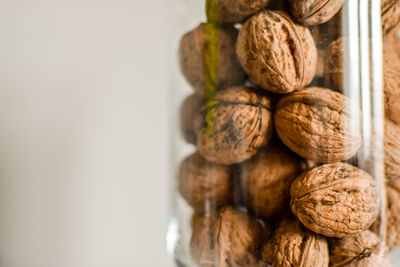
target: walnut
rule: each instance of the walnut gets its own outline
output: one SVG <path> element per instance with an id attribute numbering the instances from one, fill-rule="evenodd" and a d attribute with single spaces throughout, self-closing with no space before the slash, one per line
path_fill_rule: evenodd
<path id="1" fill-rule="evenodd" d="M 281 222 L 272 239 L 265 244 L 261 256 L 261 260 L 265 267 L 265 264 L 271 264 L 275 267 L 309 266 L 316 267 L 328 267 L 329 261 L 329 257 L 328 244 L 325 238 L 311 232 L 306 229 L 294 218 L 287 218 Z"/>
<path id="2" fill-rule="evenodd" d="M 290 196 L 290 184 L 302 171 L 306 164 L 296 155 L 292 153 L 279 144 L 274 143 L 261 151 L 255 157 L 244 163 L 242 169 L 241 182 L 244 193 L 245 204 L 255 215 L 265 218 L 269 218 L 280 213 L 287 210 L 289 206 Z"/>
<path id="3" fill-rule="evenodd" d="M 386 244 L 390 251 L 400 246 L 400 185 L 398 180 L 397 185 L 399 186 L 392 186 L 388 185 L 386 188 L 387 196 L 386 221 L 386 227 L 387 231 L 386 240 Z"/>
<path id="4" fill-rule="evenodd" d="M 270 100 L 253 89 L 244 87 L 235 87 L 220 92 L 216 95 L 215 100 L 203 108 L 201 113 L 195 119 L 195 130 L 197 134 L 197 146 L 200 153 L 209 161 L 227 165 L 241 162 L 255 155 L 261 146 L 265 145 L 272 135 L 272 116 L 270 110 Z"/>
<path id="5" fill-rule="evenodd" d="M 392 182 L 400 181 L 400 126 L 395 124 L 387 119 L 385 122 L 385 136 L 384 141 L 385 163 L 385 176 L 389 183 Z"/>
<path id="6" fill-rule="evenodd" d="M 201 216 L 196 216 L 191 224 L 193 228 L 191 242 L 191 253 L 193 258 L 199 266 L 228 267 L 240 267 L 242 266 L 257 267 L 257 256 L 260 245 L 263 239 L 263 232 L 262 225 L 255 219 L 244 212 L 236 210 L 232 207 L 224 207 L 217 213 Z"/>
<path id="7" fill-rule="evenodd" d="M 343 71 L 344 65 L 345 51 L 349 51 L 347 42 L 341 37 L 331 43 L 327 50 L 327 64 L 326 68 L 327 68 L 326 72 L 330 74 L 332 80 L 337 89 L 342 92 L 344 91 L 344 84 Z"/>
<path id="8" fill-rule="evenodd" d="M 224 165 L 220 165 L 208 162 L 197 153 L 194 153 L 182 162 L 179 173 L 179 191 L 184 199 L 197 211 L 212 211 L 231 202 L 232 196 L 233 185 L 231 168 Z"/>
<path id="9" fill-rule="evenodd" d="M 357 127 L 360 116 L 357 109 L 350 109 L 351 104 L 349 99 L 341 94 L 328 89 L 311 87 L 284 97 L 279 101 L 274 118 L 276 131 L 283 143 L 296 153 L 305 158 L 323 163 L 330 163 L 349 159 L 355 155 L 361 146 L 362 140 L 360 131 Z"/>
<path id="10" fill-rule="evenodd" d="M 373 267 L 377 266 L 382 267 L 389 267 L 390 263 L 385 254 L 384 247 L 377 236 L 372 232 L 367 230 L 356 235 L 342 239 L 332 239 L 330 249 L 330 265 L 333 267 Z"/>
<path id="11" fill-rule="evenodd" d="M 317 233 L 330 237 L 342 238 L 357 234 L 369 228 L 377 217 L 379 209 L 377 194 L 376 184 L 373 178 L 366 172 L 346 163 L 336 163 L 332 164 L 326 164 L 303 173 L 292 183 L 291 190 L 291 208 L 293 212 L 307 228 Z"/>
<path id="12" fill-rule="evenodd" d="M 186 141 L 191 144 L 196 144 L 196 134 L 194 128 L 193 121 L 196 115 L 200 110 L 204 104 L 205 102 L 204 98 L 195 94 L 188 96 L 184 101 L 182 105 L 180 110 L 181 118 L 180 122 L 181 124 L 181 129 L 182 135 L 185 140 Z"/>
<path id="13" fill-rule="evenodd" d="M 304 25 L 308 25 L 321 24 L 326 22 L 330 20 L 333 16 L 339 12 L 345 1 L 346 0 L 289 0 L 291 4 L 292 8 L 292 13 L 296 19 Z"/>
<path id="14" fill-rule="evenodd" d="M 382 21 L 383 29 L 384 33 L 387 33 L 394 29 L 399 23 L 400 21 L 400 0 L 382 0 L 381 6 L 382 17 Z"/>
<path id="15" fill-rule="evenodd" d="M 396 123 L 400 124 L 400 61 L 400 57 L 396 57 L 396 53 L 395 48 L 390 39 L 384 42 L 384 84 L 385 102 L 386 116 Z"/>
<path id="16" fill-rule="evenodd" d="M 244 73 L 236 57 L 234 48 L 238 32 L 232 25 L 218 26 L 207 23 L 203 23 L 193 30 L 185 34 L 181 40 L 179 51 L 179 58 L 181 70 L 186 79 L 194 88 L 197 93 L 202 95 L 206 95 L 206 90 L 210 90 L 208 83 L 210 83 L 209 79 L 213 76 L 215 71 L 216 79 L 216 85 L 218 89 L 223 89 L 228 87 L 242 84 L 245 79 Z M 212 47 L 216 42 L 219 47 Z"/>
<path id="17" fill-rule="evenodd" d="M 244 20 L 253 14 L 265 7 L 266 7 L 270 0 L 207 0 L 206 5 L 206 10 L 208 21 L 217 22 L 240 22 Z"/>
<path id="18" fill-rule="evenodd" d="M 264 10 L 251 17 L 243 26 L 240 31 L 236 48 L 239 61 L 249 76 L 253 81 L 264 89 L 276 93 L 289 93 L 295 90 L 303 88 L 312 81 L 316 71 L 318 53 L 313 39 L 309 30 L 305 27 L 293 21 L 289 15 L 282 11 L 274 11 Z"/>

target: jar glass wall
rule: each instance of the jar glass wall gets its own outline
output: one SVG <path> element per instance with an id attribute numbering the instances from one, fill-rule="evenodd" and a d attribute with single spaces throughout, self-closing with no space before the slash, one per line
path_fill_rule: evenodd
<path id="1" fill-rule="evenodd" d="M 360 263 L 369 266 L 390 266 L 387 253 L 400 245 L 400 182 L 400 103 L 400 50 L 396 29 L 400 18 L 400 1 L 357 0 L 314 1 L 230 0 L 175 0 L 172 14 L 173 57 L 171 64 L 170 102 L 171 110 L 171 182 L 172 212 L 167 239 L 168 245 L 179 266 L 329 266 L 355 266 Z"/>

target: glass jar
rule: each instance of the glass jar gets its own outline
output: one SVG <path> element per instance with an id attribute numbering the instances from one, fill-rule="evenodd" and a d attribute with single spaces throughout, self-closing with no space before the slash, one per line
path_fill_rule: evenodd
<path id="1" fill-rule="evenodd" d="M 400 42 L 396 33 L 400 18 L 400 0 L 376 0 L 287 1 L 271 0 L 175 0 L 172 7 L 173 55 L 171 73 L 171 185 L 172 211 L 167 237 L 167 244 L 178 266 L 388 266 L 400 263 L 395 250 L 400 244 L 400 101 L 400 67 Z"/>

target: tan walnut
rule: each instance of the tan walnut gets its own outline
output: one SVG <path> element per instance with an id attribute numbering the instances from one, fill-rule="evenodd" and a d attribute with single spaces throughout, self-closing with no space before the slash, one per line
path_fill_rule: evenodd
<path id="1" fill-rule="evenodd" d="M 339 12 L 345 1 L 346 0 L 289 0 L 291 4 L 292 8 L 292 13 L 298 21 L 305 25 L 310 25 L 321 24 L 326 22 L 330 20 L 333 16 Z"/>
<path id="2" fill-rule="evenodd" d="M 389 261 L 386 256 L 384 246 L 373 232 L 367 230 L 356 235 L 342 239 L 332 239 L 330 249 L 330 266 L 335 267 L 387 267 L 391 266 Z"/>
<path id="3" fill-rule="evenodd" d="M 205 99 L 198 95 L 194 94 L 187 97 L 182 104 L 180 109 L 180 113 L 181 117 L 180 116 L 181 131 L 182 135 L 186 142 L 192 144 L 196 144 L 196 139 L 197 141 L 196 134 L 194 128 L 193 122 L 196 115 L 200 110 L 203 106 L 205 102 Z"/>
<path id="4" fill-rule="evenodd" d="M 394 39 L 390 39 L 384 42 L 384 82 L 385 104 L 386 116 L 396 123 L 400 124 L 400 65 L 400 58 L 395 50 L 396 49 L 400 49 L 400 47 L 395 47 L 395 44 L 391 42 Z"/>
<path id="5" fill-rule="evenodd" d="M 289 208 L 290 196 L 290 184 L 302 171 L 305 167 L 305 162 L 299 157 L 288 150 L 278 143 L 273 143 L 261 151 L 254 157 L 244 163 L 242 167 L 241 178 L 241 182 L 243 190 L 245 205 L 250 211 L 260 217 L 268 219 L 274 216 L 284 212 Z"/>
<path id="6" fill-rule="evenodd" d="M 272 133 L 272 116 L 270 110 L 270 100 L 265 96 L 259 93 L 254 89 L 243 87 L 233 87 L 219 92 L 213 101 L 209 102 L 195 119 L 195 129 L 197 136 L 197 146 L 200 153 L 209 161 L 226 165 L 243 162 L 256 154 L 260 147 L 264 146 L 270 138 Z"/>
<path id="7" fill-rule="evenodd" d="M 360 111 L 352 106 L 350 100 L 342 94 L 325 88 L 311 87 L 284 97 L 278 102 L 274 118 L 276 131 L 281 141 L 293 151 L 304 158 L 323 163 L 331 163 L 349 159 L 355 155 L 359 149 L 362 143 L 361 133 L 359 127 L 357 127 L 360 116 Z"/>
<path id="8" fill-rule="evenodd" d="M 275 267 L 290 267 L 294 266 L 315 267 L 328 267 L 329 263 L 329 257 L 328 244 L 325 238 L 314 233 L 313 233 L 305 228 L 294 218 L 290 218 L 285 219 L 281 222 L 272 239 L 265 244 L 261 256 L 261 262 L 260 266 L 269 266 L 266 264 L 270 264 Z"/>
<path id="9" fill-rule="evenodd" d="M 206 5 L 206 10 L 208 21 L 215 22 L 241 22 L 250 16 L 268 5 L 269 0 L 207 0 Z"/>
<path id="10" fill-rule="evenodd" d="M 230 167 L 228 166 L 211 163 L 207 161 L 197 153 L 194 153 L 183 161 L 180 167 L 179 176 L 179 191 L 182 196 L 187 202 L 191 206 L 198 212 L 205 211 L 214 211 L 220 207 L 229 204 L 232 199 L 233 184 L 232 179 L 232 172 Z"/>
<path id="11" fill-rule="evenodd" d="M 232 25 L 218 26 L 208 23 L 202 23 L 195 29 L 185 34 L 181 40 L 179 50 L 179 59 L 181 71 L 186 79 L 193 87 L 198 94 L 205 95 L 207 89 L 207 74 L 211 76 L 210 72 L 216 71 L 216 88 L 221 89 L 242 84 L 245 78 L 245 75 L 237 59 L 235 52 L 235 45 L 238 32 Z M 210 47 L 212 42 L 217 44 L 215 48 Z M 215 49 L 214 54 L 210 51 Z"/>
<path id="12" fill-rule="evenodd" d="M 387 33 L 394 29 L 399 23 L 400 21 L 400 0 L 382 0 L 381 5 L 382 5 L 381 9 L 382 15 L 382 21 L 383 29 L 384 33 Z"/>
<path id="13" fill-rule="evenodd" d="M 236 47 L 238 58 L 244 69 L 252 80 L 258 85 L 264 89 L 276 93 L 289 93 L 298 89 L 301 89 L 311 82 L 316 72 L 318 52 L 315 43 L 309 30 L 305 27 L 292 20 L 290 16 L 284 12 L 264 10 L 256 14 L 247 21 L 243 26 L 240 31 Z"/>
<path id="14" fill-rule="evenodd" d="M 259 248 L 263 239 L 263 229 L 261 224 L 254 218 L 244 212 L 240 211 L 228 206 L 215 213 L 202 216 L 196 216 L 192 222 L 192 236 L 190 245 L 191 253 L 193 258 L 199 266 L 228 267 L 239 267 L 243 266 L 256 267 L 258 262 L 257 257 Z"/>
<path id="15" fill-rule="evenodd" d="M 397 125 L 392 122 L 388 120 L 385 120 L 385 136 L 384 140 L 385 162 L 385 175 L 388 182 L 391 183 L 398 181 L 400 181 L 400 125 Z"/>
<path id="16" fill-rule="evenodd" d="M 330 237 L 342 238 L 357 234 L 369 228 L 377 217 L 379 209 L 377 194 L 376 184 L 373 178 L 366 172 L 346 163 L 336 163 L 332 164 L 326 164 L 303 173 L 292 183 L 291 190 L 291 208 L 293 212 L 306 227 L 314 232 Z"/>

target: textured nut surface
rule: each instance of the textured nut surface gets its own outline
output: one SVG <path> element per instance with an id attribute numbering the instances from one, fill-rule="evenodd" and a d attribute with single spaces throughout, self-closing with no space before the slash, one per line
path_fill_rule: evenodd
<path id="1" fill-rule="evenodd" d="M 266 97 L 249 88 L 241 87 L 235 87 L 220 92 L 216 95 L 215 100 L 209 107 L 204 107 L 202 112 L 195 118 L 195 128 L 197 135 L 197 146 L 199 151 L 207 160 L 218 163 L 227 165 L 244 161 L 255 155 L 261 146 L 265 145 L 270 138 L 272 133 L 272 116 L 270 110 L 270 100 Z"/>
<path id="2" fill-rule="evenodd" d="M 269 242 L 265 244 L 262 252 L 261 259 L 264 265 L 271 264 L 275 267 L 290 267 L 294 266 L 315 267 L 327 267 L 329 263 L 329 257 L 328 244 L 325 238 L 313 233 L 306 229 L 294 218 L 286 219 L 281 222 L 273 237 Z"/>
<path id="3" fill-rule="evenodd" d="M 333 41 L 330 45 L 327 50 L 327 73 L 329 73 L 334 84 L 339 91 L 344 92 L 344 84 L 343 71 L 344 65 L 345 51 L 349 51 L 347 45 L 347 41 L 342 38 L 338 38 L 337 40 Z"/>
<path id="4" fill-rule="evenodd" d="M 215 215 L 207 215 L 203 217 L 197 217 L 192 225 L 193 229 L 191 243 L 191 250 L 192 256 L 197 263 L 201 266 L 236 267 L 247 266 L 253 267 L 257 266 L 257 256 L 260 244 L 263 239 L 263 230 L 261 225 L 254 218 L 243 212 L 236 210 L 231 207 L 224 207 Z"/>
<path id="5" fill-rule="evenodd" d="M 326 164 L 303 173 L 292 183 L 291 190 L 291 208 L 293 212 L 303 224 L 309 229 L 317 233 L 330 237 L 344 238 L 348 236 L 357 234 L 369 228 L 377 217 L 379 209 L 376 188 L 376 184 L 373 178 L 366 172 L 346 163 L 336 163 L 332 164 Z"/>
<path id="6" fill-rule="evenodd" d="M 389 183 L 393 182 L 400 181 L 400 126 L 395 124 L 387 119 L 385 122 L 385 136 L 384 140 L 385 162 L 385 176 Z"/>
<path id="7" fill-rule="evenodd" d="M 360 130 L 357 127 L 357 121 L 360 117 L 356 110 L 350 110 L 350 100 L 342 94 L 328 89 L 313 87 L 289 95 L 284 97 L 279 101 L 274 118 L 276 131 L 283 143 L 296 153 L 305 158 L 319 162 L 328 163 L 346 160 L 354 156 L 360 148 L 362 142 Z"/>
<path id="8" fill-rule="evenodd" d="M 400 0 L 382 0 L 382 21 L 383 29 L 384 33 L 387 33 L 394 29 L 399 23 L 400 21 Z"/>
<path id="9" fill-rule="evenodd" d="M 344 266 L 353 267 L 388 267 L 390 264 L 384 253 L 383 245 L 381 243 L 378 237 L 373 233 L 367 230 L 357 235 L 342 239 L 332 239 L 330 249 L 330 265 L 334 267 L 346 267 Z"/>
<path id="10" fill-rule="evenodd" d="M 302 24 L 307 25 L 321 24 L 331 19 L 335 14 L 339 12 L 345 1 L 346 0 L 289 0 L 291 4 L 292 8 L 292 13 Z"/>
<path id="11" fill-rule="evenodd" d="M 207 0 L 206 9 L 207 13 L 207 17 L 209 21 L 218 22 L 240 22 L 244 20 L 261 9 L 267 6 L 269 0 Z"/>
<path id="12" fill-rule="evenodd" d="M 206 76 L 212 70 L 216 69 L 217 89 L 223 89 L 228 87 L 243 84 L 245 77 L 244 73 L 236 57 L 235 50 L 235 44 L 237 37 L 237 30 L 231 25 L 219 27 L 204 23 L 199 25 L 196 29 L 185 34 L 181 40 L 179 50 L 179 58 L 181 71 L 187 80 L 194 88 L 198 94 L 204 95 L 206 90 Z M 206 52 L 211 43 L 217 43 L 216 55 L 212 55 L 217 58 L 206 65 Z M 216 66 L 209 65 L 215 64 Z"/>
<path id="13" fill-rule="evenodd" d="M 268 218 L 288 210 L 290 198 L 290 183 L 303 171 L 304 163 L 299 157 L 288 150 L 281 145 L 276 143 L 270 145 L 258 153 L 255 157 L 244 163 L 242 171 L 241 182 L 244 193 L 245 204 L 249 210 L 256 215 L 264 218 Z"/>
<path id="14" fill-rule="evenodd" d="M 384 44 L 384 83 L 385 103 L 386 115 L 393 121 L 400 124 L 400 58 L 397 54 L 395 50 L 396 49 L 395 44 L 391 41 L 394 39 L 388 39 Z"/>
<path id="15" fill-rule="evenodd" d="M 181 107 L 180 112 L 181 118 L 180 116 L 181 129 L 182 135 L 186 142 L 190 143 L 191 144 L 196 144 L 196 134 L 195 132 L 193 123 L 196 113 L 198 113 L 202 107 L 204 105 L 205 101 L 202 97 L 195 94 L 188 96 L 184 101 Z"/>
<path id="16" fill-rule="evenodd" d="M 184 199 L 197 211 L 211 211 L 227 204 L 232 200 L 232 177 L 231 168 L 227 166 L 211 163 L 207 161 L 197 153 L 195 153 L 185 159 L 181 165 L 179 175 L 179 191 Z"/>
<path id="17" fill-rule="evenodd" d="M 386 220 L 387 228 L 386 243 L 387 247 L 392 250 L 400 246 L 400 186 L 387 186 L 386 190 L 387 194 L 387 199 Z M 400 185 L 399 183 L 396 184 Z"/>
<path id="18" fill-rule="evenodd" d="M 275 93 L 288 93 L 298 89 L 301 89 L 311 82 L 315 74 L 316 70 L 318 53 L 313 39 L 309 30 L 303 26 L 293 21 L 289 15 L 281 11 L 270 11 L 266 10 L 258 13 L 252 17 L 245 23 L 240 31 L 236 48 L 239 61 L 251 79 L 261 87 Z"/>

